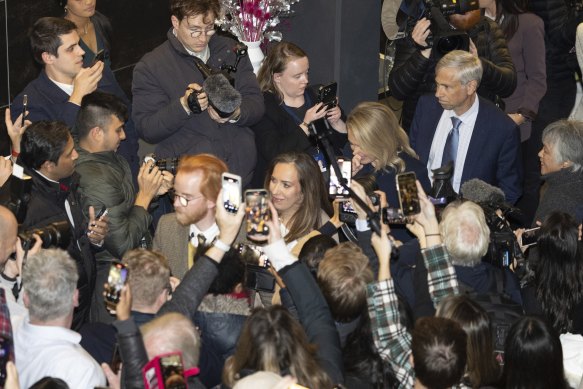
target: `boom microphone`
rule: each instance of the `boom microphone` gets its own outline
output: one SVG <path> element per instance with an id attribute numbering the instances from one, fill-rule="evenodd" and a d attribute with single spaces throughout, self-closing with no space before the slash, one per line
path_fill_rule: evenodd
<path id="1" fill-rule="evenodd" d="M 501 208 L 505 206 L 505 194 L 501 189 L 491 185 L 479 179 L 471 179 L 463 184 L 460 189 L 463 198 L 479 204 L 487 204 L 497 208 Z"/>
<path id="2" fill-rule="evenodd" d="M 235 89 L 224 75 L 220 73 L 210 75 L 206 78 L 203 84 L 203 88 L 207 95 L 209 103 L 221 118 L 229 118 L 237 108 L 241 105 L 242 99 L 240 92 Z"/>

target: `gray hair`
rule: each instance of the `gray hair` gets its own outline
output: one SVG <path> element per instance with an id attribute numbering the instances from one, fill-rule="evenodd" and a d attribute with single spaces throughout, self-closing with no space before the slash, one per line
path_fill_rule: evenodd
<path id="1" fill-rule="evenodd" d="M 442 57 L 437 64 L 435 70 L 436 74 L 441 68 L 453 68 L 458 70 L 458 80 L 464 85 L 473 80 L 476 80 L 479 86 L 483 73 L 483 67 L 480 59 L 476 56 L 466 51 L 458 50 L 453 50 Z"/>
<path id="2" fill-rule="evenodd" d="M 486 222 L 484 212 L 480 206 L 470 201 L 463 202 L 454 202 L 447 206 L 442 215 L 442 219 L 440 225 L 440 231 L 445 245 L 451 257 L 452 263 L 456 265 L 470 267 L 477 265 L 483 256 L 487 253 L 490 237 L 490 231 Z"/>
<path id="3" fill-rule="evenodd" d="M 568 168 L 574 172 L 578 172 L 583 171 L 583 121 L 573 120 L 560 120 L 550 124 L 543 130 L 542 141 L 550 146 L 554 151 L 553 155 L 555 162 L 560 163 L 569 161 L 573 164 Z"/>
<path id="4" fill-rule="evenodd" d="M 72 312 L 74 308 L 73 300 L 79 276 L 76 264 L 66 251 L 59 249 L 43 249 L 38 253 L 28 258 L 23 270 L 22 281 L 29 300 L 29 313 L 31 318 L 44 322 L 64 317 Z"/>
<path id="5" fill-rule="evenodd" d="M 189 369 L 198 366 L 201 344 L 199 335 L 191 320 L 182 314 L 176 313 L 166 313 L 145 324 L 140 327 L 148 355 L 150 359 L 157 355 L 179 351 L 181 351 L 185 369 Z"/>

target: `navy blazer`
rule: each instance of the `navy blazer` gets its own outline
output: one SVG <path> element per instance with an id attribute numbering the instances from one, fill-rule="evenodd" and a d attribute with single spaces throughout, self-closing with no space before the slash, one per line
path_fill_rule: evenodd
<path id="1" fill-rule="evenodd" d="M 466 157 L 461 179 L 461 184 L 476 177 L 503 190 L 507 201 L 513 204 L 519 199 L 522 193 L 522 176 L 520 134 L 517 126 L 507 115 L 492 103 L 478 96 L 479 100 L 479 110 Z M 410 142 L 422 162 L 427 165 L 433 139 L 439 121 L 444 110 L 434 95 L 425 95 L 419 99 L 410 132 Z"/>
<path id="2" fill-rule="evenodd" d="M 69 102 L 69 95 L 51 81 L 43 68 L 37 78 L 31 81 L 19 95 L 12 101 L 11 114 L 13 122 L 21 114 L 23 97 L 25 93 L 28 97 L 28 104 L 27 109 L 29 113 L 27 119 L 33 122 L 44 120 L 64 122 L 73 131 L 80 106 Z M 104 67 L 103 75 L 98 84 L 98 90 L 115 95 L 122 100 L 128 109 L 128 120 L 123 128 L 127 138 L 120 143 L 117 153 L 123 156 L 128 162 L 132 171 L 132 175 L 136 178 L 139 169 L 138 152 L 138 136 L 131 118 L 131 105 L 129 100 L 115 78 L 114 74 L 108 67 Z"/>

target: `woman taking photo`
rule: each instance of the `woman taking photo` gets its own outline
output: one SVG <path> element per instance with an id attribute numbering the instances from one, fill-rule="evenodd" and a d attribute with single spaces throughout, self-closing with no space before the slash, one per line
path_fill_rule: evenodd
<path id="1" fill-rule="evenodd" d="M 309 81 L 308 77 L 309 63 L 307 55 L 301 48 L 290 42 L 281 42 L 274 46 L 267 55 L 258 73 L 258 81 L 264 96 L 265 108 L 265 114 L 261 121 L 252 127 L 254 131 L 258 153 L 258 159 L 254 178 L 254 182 L 258 185 L 263 182 L 266 168 L 275 156 L 284 152 L 301 151 L 308 153 L 320 161 L 325 161 L 323 152 L 314 137 L 310 135 L 308 126 L 314 121 L 325 118 L 332 129 L 331 141 L 338 152 L 346 142 L 346 126 L 341 117 L 341 109 L 337 106 L 328 108 L 318 101 L 317 92 L 308 86 Z"/>
<path id="2" fill-rule="evenodd" d="M 274 158 L 267 172 L 265 179 L 265 187 L 269 192 L 273 204 L 279 215 L 281 234 L 290 250 L 296 246 L 297 240 L 322 227 L 329 219 L 332 214 L 332 207 L 329 201 L 323 177 L 315 160 L 305 153 L 292 152 L 279 155 Z"/>
<path id="3" fill-rule="evenodd" d="M 111 64 L 109 58 L 110 42 L 112 31 L 112 27 L 107 17 L 96 10 L 96 0 L 57 0 L 58 5 L 64 10 L 63 17 L 75 23 L 80 40 L 79 45 L 85 52 L 84 59 L 84 67 L 88 67 L 92 65 L 96 55 L 99 51 L 104 50 L 104 56 L 102 60 L 108 68 Z"/>
<path id="4" fill-rule="evenodd" d="M 352 157 L 353 175 L 360 176 L 367 174 L 374 175 L 379 189 L 385 193 L 389 208 L 399 208 L 399 201 L 396 186 L 396 174 L 406 172 L 413 171 L 426 192 L 430 191 L 431 185 L 428 178 L 427 167 L 420 162 L 415 152 L 410 146 L 408 136 L 400 126 L 396 117 L 388 107 L 380 103 L 374 102 L 364 102 L 357 105 L 349 115 L 346 124 Z M 396 239 L 403 240 L 409 240 L 410 236 L 404 228 L 391 228 Z"/>

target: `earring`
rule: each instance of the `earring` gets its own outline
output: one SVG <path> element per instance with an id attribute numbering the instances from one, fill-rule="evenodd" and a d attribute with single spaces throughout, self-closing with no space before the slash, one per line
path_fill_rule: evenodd
<path id="1" fill-rule="evenodd" d="M 66 6 L 64 6 L 64 11 L 66 15 L 68 11 L 68 7 Z"/>

